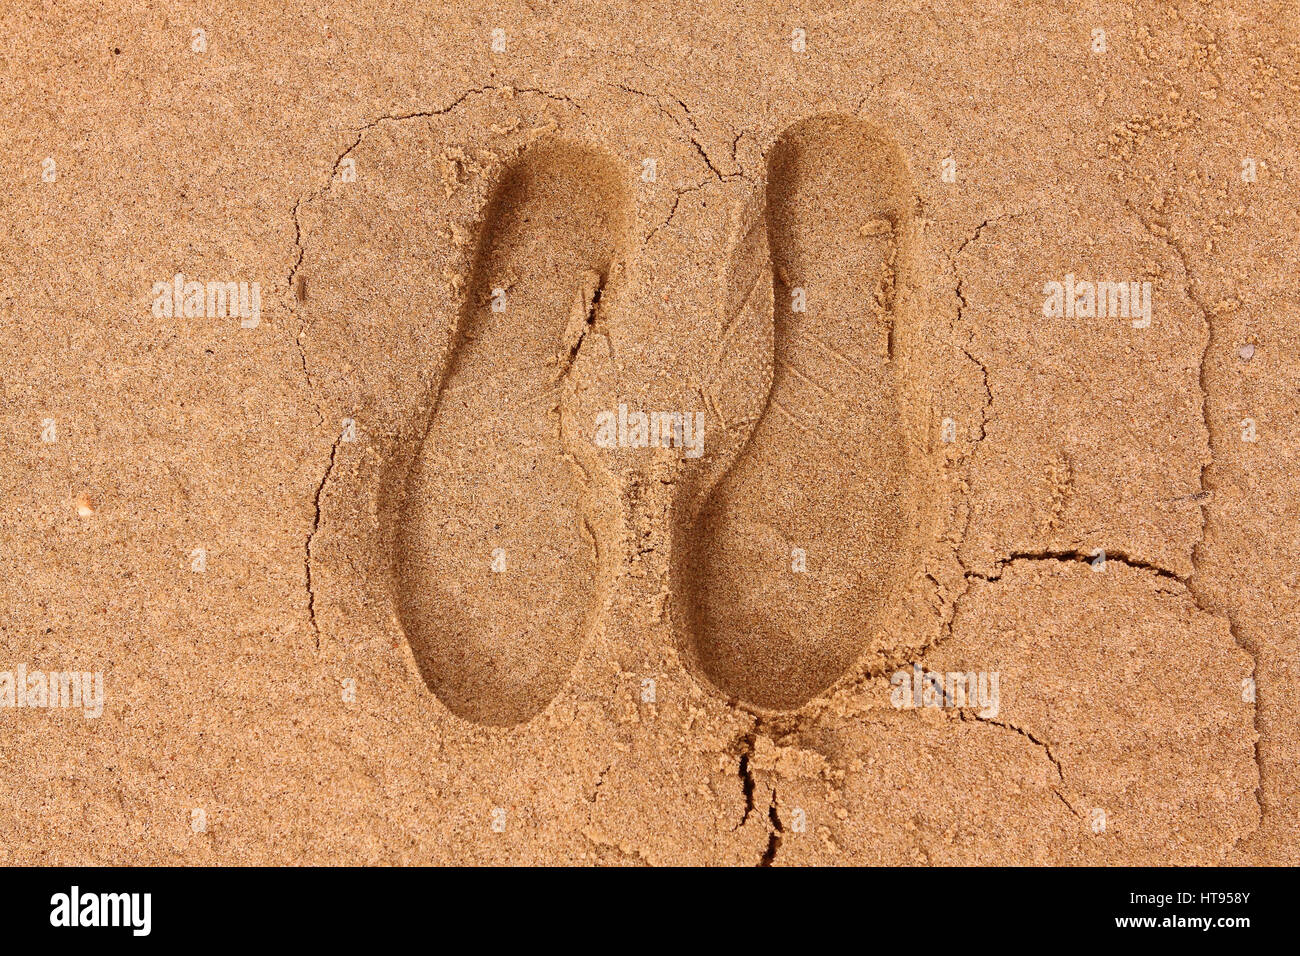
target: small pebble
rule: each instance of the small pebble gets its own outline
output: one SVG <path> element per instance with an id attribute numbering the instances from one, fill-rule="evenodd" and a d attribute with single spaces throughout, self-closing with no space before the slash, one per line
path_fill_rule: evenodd
<path id="1" fill-rule="evenodd" d="M 1243 360 L 1250 361 L 1253 357 L 1255 350 L 1255 346 L 1252 344 L 1247 344 L 1240 347 L 1239 351 L 1239 355 Z"/>

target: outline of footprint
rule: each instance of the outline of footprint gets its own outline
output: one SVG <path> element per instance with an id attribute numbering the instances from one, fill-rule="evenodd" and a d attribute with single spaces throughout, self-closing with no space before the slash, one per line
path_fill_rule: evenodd
<path id="1" fill-rule="evenodd" d="M 435 404 L 406 481 L 396 544 L 396 602 L 401 623 L 425 683 L 454 714 L 480 724 L 513 727 L 540 713 L 563 687 L 580 654 L 590 619 L 600 605 L 600 555 L 589 517 L 600 510 L 601 488 L 567 450 L 561 423 L 571 387 L 569 376 L 587 328 L 594 323 L 603 285 L 618 265 L 634 208 L 619 167 L 610 156 L 558 139 L 545 139 L 528 147 L 503 169 L 483 214 L 465 302 Z M 489 573 L 490 562 L 504 558 L 504 572 Z M 504 311 L 492 311 L 492 301 L 504 301 Z"/>
<path id="2" fill-rule="evenodd" d="M 911 258 L 908 243 L 913 190 L 902 152 L 883 132 L 856 118 L 819 114 L 785 129 L 769 153 L 765 220 L 775 285 L 770 392 L 742 447 L 703 468 L 681 517 L 674 590 L 685 626 L 681 648 L 696 673 L 728 696 L 766 710 L 795 710 L 831 686 L 861 658 L 900 587 L 906 555 L 891 554 L 891 544 L 904 541 L 906 466 L 898 374 L 893 360 L 895 267 Z M 792 312 L 794 290 L 805 290 L 807 312 Z M 795 572 L 795 547 L 806 550 L 806 573 Z M 761 236 L 741 248 L 745 259 L 761 248 Z M 832 205 L 830 185 L 841 198 Z"/>

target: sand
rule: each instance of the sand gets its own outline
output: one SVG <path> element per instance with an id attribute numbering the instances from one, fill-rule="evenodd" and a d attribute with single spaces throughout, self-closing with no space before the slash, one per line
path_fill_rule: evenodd
<path id="1" fill-rule="evenodd" d="M 1297 300 L 1298 41 L 1283 4 L 852 4 L 825 12 L 794 4 L 479 4 L 430 10 L 369 2 L 301 8 L 239 3 L 141 11 L 123 2 L 1 14 L 6 191 L 0 238 L 0 502 L 0 822 L 3 863 L 1295 864 L 1300 857 L 1297 549 L 1300 544 Z"/>

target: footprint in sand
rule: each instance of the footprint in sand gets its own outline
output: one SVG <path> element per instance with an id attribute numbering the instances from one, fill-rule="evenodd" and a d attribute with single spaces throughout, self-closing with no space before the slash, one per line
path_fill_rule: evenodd
<path id="1" fill-rule="evenodd" d="M 486 211 L 455 346 L 424 439 L 409 476 L 397 544 L 397 600 L 399 615 L 425 681 L 449 709 L 461 717 L 489 725 L 514 725 L 539 713 L 562 687 L 579 654 L 585 620 L 597 595 L 597 562 L 593 538 L 584 526 L 584 497 L 591 492 L 563 445 L 559 428 L 562 391 L 576 348 L 629 223 L 631 207 L 613 161 L 583 148 L 553 142 L 534 146 L 505 171 Z"/>
<path id="2" fill-rule="evenodd" d="M 763 709 L 794 709 L 828 687 L 853 665 L 882 619 L 907 561 L 901 497 L 905 468 L 895 364 L 892 360 L 895 271 L 902 261 L 913 192 L 901 152 L 878 131 L 854 119 L 816 116 L 789 129 L 769 156 L 766 221 L 775 296 L 772 380 L 767 404 L 735 461 L 689 517 L 677 559 L 688 635 L 686 649 L 706 678 L 727 694 Z"/>

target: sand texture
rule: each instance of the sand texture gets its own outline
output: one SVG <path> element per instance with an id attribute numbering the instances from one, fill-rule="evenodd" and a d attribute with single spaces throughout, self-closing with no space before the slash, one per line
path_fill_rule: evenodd
<path id="1" fill-rule="evenodd" d="M 0 150 L 8 174 L 0 227 L 0 821 L 0 862 L 35 864 L 1294 864 L 1300 861 L 1300 480 L 1300 42 L 1293 5 L 1263 3 L 664 4 L 379 4 L 71 4 L 0 12 Z M 34 689 L 52 671 L 99 677 L 101 713 Z"/>

